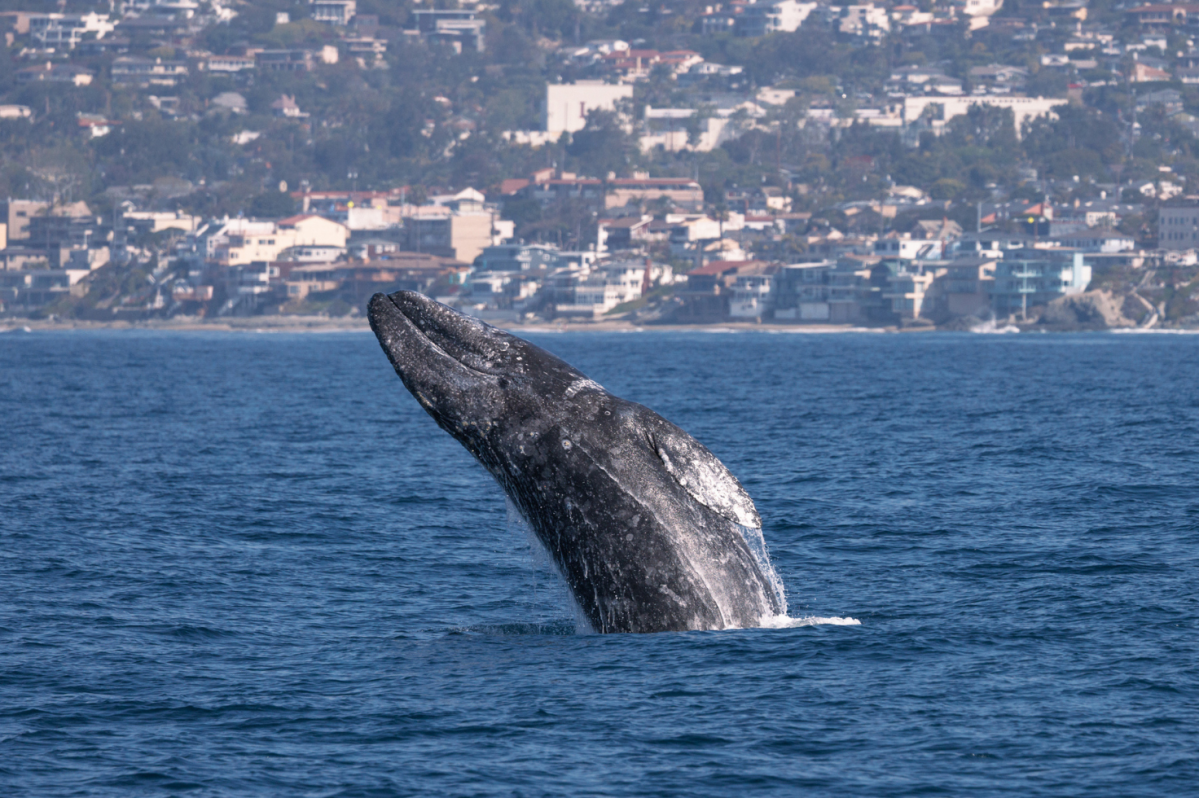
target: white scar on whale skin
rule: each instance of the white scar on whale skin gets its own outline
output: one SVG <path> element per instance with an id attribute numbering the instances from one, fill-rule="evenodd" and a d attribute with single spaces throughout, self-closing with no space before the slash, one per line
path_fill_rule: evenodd
<path id="1" fill-rule="evenodd" d="M 587 389 L 599 391 L 604 391 L 601 385 L 589 379 L 577 379 L 569 386 L 565 392 L 565 397 L 569 399 L 573 397 L 580 392 Z"/>

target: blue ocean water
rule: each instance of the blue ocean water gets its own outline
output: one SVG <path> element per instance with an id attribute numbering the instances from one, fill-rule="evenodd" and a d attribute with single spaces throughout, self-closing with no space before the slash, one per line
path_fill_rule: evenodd
<path id="1" fill-rule="evenodd" d="M 557 580 L 535 556 L 490 477 L 411 400 L 370 334 L 60 333 L 0 335 L 0 792 L 4 795 L 483 795 L 676 796 L 773 795 L 1195 795 L 1199 779 L 1199 337 L 1159 335 L 820 335 L 679 333 L 530 335 L 614 392 L 652 407 L 706 443 L 741 479 L 756 501 L 794 616 L 851 616 L 862 624 L 641 636 L 578 634 Z"/>

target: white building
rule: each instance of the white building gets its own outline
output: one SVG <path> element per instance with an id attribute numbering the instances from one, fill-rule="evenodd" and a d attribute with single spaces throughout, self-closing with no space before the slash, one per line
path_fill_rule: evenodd
<path id="1" fill-rule="evenodd" d="M 940 240 L 918 239 L 911 238 L 909 233 L 901 236 L 883 238 L 874 243 L 875 254 L 887 258 L 898 258 L 904 260 L 935 260 L 943 257 L 945 241 Z"/>
<path id="2" fill-rule="evenodd" d="M 311 0 L 312 12 L 312 20 L 329 23 L 334 25 L 347 26 L 356 14 L 356 0 Z"/>
<path id="3" fill-rule="evenodd" d="M 735 18 L 735 27 L 740 36 L 759 37 L 778 32 L 795 32 L 817 7 L 817 3 L 802 3 L 795 0 L 761 0 L 744 6 L 742 13 Z"/>
<path id="4" fill-rule="evenodd" d="M 116 23 L 111 20 L 107 14 L 98 14 L 94 12 L 80 15 L 56 13 L 29 15 L 29 31 L 31 38 L 44 48 L 57 50 L 73 49 L 86 37 L 90 34 L 92 38 L 101 39 L 115 29 Z"/>
<path id="5" fill-rule="evenodd" d="M 566 291 L 558 290 L 558 297 L 569 301 L 555 304 L 555 314 L 559 316 L 571 316 L 589 318 L 599 317 L 621 304 L 641 298 L 646 278 L 646 267 L 645 263 L 626 262 L 602 264 L 590 267 L 577 267 L 570 270 L 569 287 Z M 651 268 L 651 281 L 654 276 Z"/>
<path id="6" fill-rule="evenodd" d="M 773 275 L 766 274 L 738 275 L 734 283 L 732 296 L 729 303 L 729 316 L 735 319 L 762 318 L 767 315 L 770 305 L 770 298 Z"/>
<path id="7" fill-rule="evenodd" d="M 1069 100 L 1038 97 L 980 96 L 940 96 L 936 97 L 906 97 L 903 102 L 902 117 L 905 125 L 910 125 L 918 121 L 930 106 L 940 106 L 940 111 L 930 124 L 933 131 L 939 134 L 950 120 L 967 113 L 971 107 L 979 105 L 1010 109 L 1014 112 L 1016 136 L 1020 137 L 1024 122 L 1041 117 L 1056 119 L 1054 109 L 1068 104 Z"/>
<path id="8" fill-rule="evenodd" d="M 314 215 L 299 215 L 276 221 L 235 218 L 212 223 L 197 233 L 203 241 L 205 258 L 232 266 L 260 261 L 275 262 L 283 251 L 298 246 L 322 246 L 345 247 L 350 232 L 345 225 Z"/>
<path id="9" fill-rule="evenodd" d="M 586 124 L 587 113 L 594 110 L 617 111 L 617 101 L 633 98 L 633 85 L 606 84 L 598 81 L 581 81 L 575 84 L 551 84 L 547 86 L 546 101 L 543 113 L 543 130 L 551 135 L 582 130 Z"/>
<path id="10" fill-rule="evenodd" d="M 1077 249 L 1086 253 L 1116 253 L 1130 251 L 1136 248 L 1136 241 L 1134 237 L 1109 228 L 1100 228 L 1074 231 L 1055 238 L 1061 247 Z"/>
<path id="11" fill-rule="evenodd" d="M 830 16 L 831 27 L 837 32 L 843 35 L 878 40 L 890 31 L 890 20 L 885 7 L 870 5 L 846 5 L 844 6 L 829 6 L 826 13 Z"/>

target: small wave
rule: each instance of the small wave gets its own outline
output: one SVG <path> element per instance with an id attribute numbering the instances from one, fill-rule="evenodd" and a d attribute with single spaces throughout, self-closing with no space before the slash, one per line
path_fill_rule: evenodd
<path id="1" fill-rule="evenodd" d="M 784 615 L 763 618 L 760 628 L 792 628 L 821 625 L 829 625 L 844 626 L 861 625 L 860 620 L 849 617 L 827 617 L 811 616 L 799 618 L 795 618 Z"/>
<path id="2" fill-rule="evenodd" d="M 495 624 L 486 624 L 455 628 L 448 630 L 450 634 L 461 635 L 514 636 L 528 635 L 559 636 L 577 635 L 579 631 L 574 622 L 563 620 L 540 623 L 523 623 L 519 622 Z"/>
<path id="3" fill-rule="evenodd" d="M 1199 334 L 1199 330 L 1193 329 L 1175 329 L 1151 328 L 1141 328 L 1114 328 L 1108 331 L 1115 334 L 1152 335 L 1192 335 Z"/>
<path id="4" fill-rule="evenodd" d="M 977 334 L 1004 334 L 1019 333 L 1020 329 L 1016 326 L 1011 324 L 1006 324 L 1001 326 L 993 319 L 989 319 L 970 327 L 970 332 Z"/>

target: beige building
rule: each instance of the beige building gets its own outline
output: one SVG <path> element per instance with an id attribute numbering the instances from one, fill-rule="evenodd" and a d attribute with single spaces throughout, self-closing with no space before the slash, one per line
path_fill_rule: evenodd
<path id="1" fill-rule="evenodd" d="M 454 259 L 468 264 L 482 253 L 483 249 L 495 243 L 495 221 L 493 213 L 487 211 L 446 213 L 442 214 L 422 213 L 404 218 L 405 250 Z"/>
<path id="2" fill-rule="evenodd" d="M 127 226 L 135 229 L 139 232 L 150 233 L 156 233 L 169 229 L 174 229 L 189 233 L 195 231 L 200 225 L 200 218 L 177 212 L 126 212 L 123 217 Z"/>
<path id="3" fill-rule="evenodd" d="M 29 239 L 29 219 L 33 216 L 45 213 L 49 207 L 49 203 L 44 201 L 32 200 L 8 199 L 0 202 L 0 220 L 6 225 L 7 233 L 7 240 L 16 241 Z"/>
<path id="4" fill-rule="evenodd" d="M 635 173 L 635 177 L 609 179 L 607 192 L 605 196 L 605 208 L 622 207 L 634 202 L 650 201 L 664 198 L 670 200 L 677 206 L 689 208 L 700 208 L 703 203 L 703 190 L 699 183 L 689 178 L 652 178 L 644 173 Z"/>

